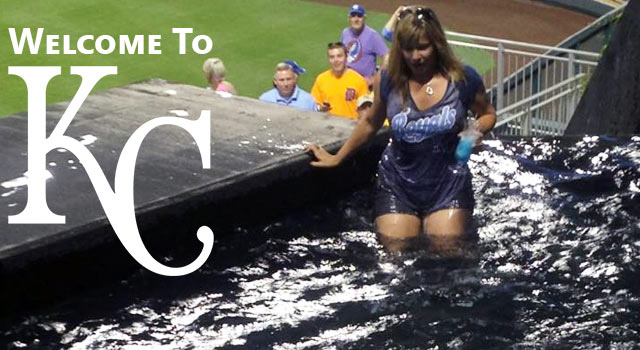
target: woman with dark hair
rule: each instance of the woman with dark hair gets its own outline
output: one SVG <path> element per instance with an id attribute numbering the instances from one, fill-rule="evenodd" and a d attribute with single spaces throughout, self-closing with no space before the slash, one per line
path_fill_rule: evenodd
<path id="1" fill-rule="evenodd" d="M 400 250 L 423 232 L 436 250 L 464 238 L 473 211 L 474 203 L 470 172 L 465 164 L 460 164 L 453 156 L 468 113 L 473 113 L 478 134 L 484 135 L 492 129 L 496 120 L 495 111 L 488 100 L 481 77 L 472 67 L 461 64 L 454 55 L 446 40 L 444 32 L 436 16 L 430 9 L 411 7 L 401 12 L 395 29 L 388 67 L 377 74 L 374 84 L 375 97 L 373 106 L 365 117 L 360 119 L 352 135 L 334 156 L 313 143 L 309 149 L 317 159 L 312 165 L 318 167 L 335 167 L 374 136 L 387 118 L 392 127 L 392 139 L 383 153 L 378 169 L 374 208 L 376 227 L 382 241 L 389 250 Z"/>

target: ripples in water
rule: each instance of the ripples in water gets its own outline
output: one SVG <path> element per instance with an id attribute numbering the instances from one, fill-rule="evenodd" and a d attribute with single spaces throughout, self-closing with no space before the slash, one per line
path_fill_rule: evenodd
<path id="1" fill-rule="evenodd" d="M 640 285 L 637 281 L 640 245 L 640 138 L 621 140 L 587 137 L 579 141 L 557 140 L 487 141 L 483 152 L 473 155 L 471 161 L 477 205 L 474 214 L 479 240 L 464 258 L 439 258 L 420 248 L 400 255 L 387 255 L 372 232 L 369 190 L 357 192 L 327 208 L 310 208 L 266 225 L 238 229 L 215 244 L 210 262 L 198 272 L 184 278 L 163 278 L 141 269 L 124 281 L 57 304 L 37 315 L 24 316 L 3 332 L 8 348 L 132 349 L 144 348 L 165 349 L 449 349 L 518 348 L 628 349 L 640 347 Z"/>

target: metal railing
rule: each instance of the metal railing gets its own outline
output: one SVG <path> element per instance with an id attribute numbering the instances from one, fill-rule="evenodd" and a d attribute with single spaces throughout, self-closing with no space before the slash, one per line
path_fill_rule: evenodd
<path id="1" fill-rule="evenodd" d="M 452 32 L 447 32 L 449 38 L 455 37 L 474 42 L 469 42 L 454 40 L 447 40 L 452 46 L 464 47 L 491 53 L 494 63 L 492 67 L 483 77 L 489 98 L 496 108 L 500 127 L 508 123 L 508 127 L 498 128 L 497 133 L 523 136 L 539 134 L 549 135 L 562 135 L 579 99 L 579 94 L 583 80 L 590 75 L 597 65 L 600 54 L 596 53 L 576 50 Z M 526 112 L 519 108 L 526 108 Z"/>
<path id="2" fill-rule="evenodd" d="M 582 73 L 528 97 L 501 110 L 495 127 L 494 132 L 500 135 L 527 136 L 539 136 L 562 135 L 567 127 L 579 100 L 586 75 Z"/>

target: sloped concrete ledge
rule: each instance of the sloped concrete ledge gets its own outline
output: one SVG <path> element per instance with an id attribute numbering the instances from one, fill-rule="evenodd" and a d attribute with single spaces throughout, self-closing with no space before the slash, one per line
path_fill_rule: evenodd
<path id="1" fill-rule="evenodd" d="M 208 225 L 216 232 L 218 227 L 243 223 L 287 210 L 347 191 L 369 182 L 382 150 L 388 140 L 387 132 L 379 133 L 373 143 L 340 168 L 331 170 L 313 169 L 309 164 L 310 156 L 301 152 L 306 142 L 317 142 L 334 151 L 342 144 L 353 128 L 353 121 L 311 112 L 303 112 L 242 97 L 224 99 L 205 89 L 160 81 L 150 81 L 104 91 L 89 97 L 65 134 L 80 140 L 89 135 L 97 139 L 87 146 L 101 165 L 106 177 L 112 186 L 118 156 L 129 135 L 146 120 L 165 115 L 185 115 L 192 120 L 202 110 L 211 110 L 211 169 L 203 169 L 198 151 L 187 133 L 177 128 L 160 128 L 145 139 L 137 161 L 135 185 L 136 217 L 145 242 L 153 256 L 159 259 L 156 247 L 169 241 L 182 240 L 198 249 L 202 249 L 194 235 L 199 226 Z M 47 155 L 53 177 L 47 184 L 48 203 L 53 212 L 67 216 L 67 225 L 8 225 L 7 217 L 18 213 L 25 207 L 27 190 L 23 187 L 11 189 L 0 188 L 0 207 L 3 218 L 0 224 L 0 275 L 10 279 L 44 268 L 48 265 L 88 251 L 99 252 L 103 246 L 122 251 L 86 174 L 73 155 L 67 152 L 52 151 Z M 7 165 L 0 170 L 0 182 L 20 176 L 26 169 L 26 120 L 25 113 L 0 120 L 0 127 L 8 136 L 0 144 L 0 148 Z M 48 133 L 54 127 L 68 103 L 48 106 Z"/>

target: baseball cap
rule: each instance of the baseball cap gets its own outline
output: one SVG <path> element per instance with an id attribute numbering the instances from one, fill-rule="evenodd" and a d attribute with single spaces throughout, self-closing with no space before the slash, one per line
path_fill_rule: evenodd
<path id="1" fill-rule="evenodd" d="M 374 94 L 375 93 L 371 92 L 370 93 L 360 96 L 357 100 L 356 104 L 358 109 L 362 107 L 365 103 L 373 103 L 374 98 Z"/>
<path id="2" fill-rule="evenodd" d="M 306 73 L 306 69 L 305 69 L 298 64 L 295 60 L 287 60 L 283 62 L 291 66 L 294 72 L 299 75 Z"/>
<path id="3" fill-rule="evenodd" d="M 363 16 L 364 16 L 366 12 L 363 6 L 362 6 L 358 4 L 355 4 L 351 6 L 349 10 L 349 15 L 352 15 L 357 14 Z"/>

